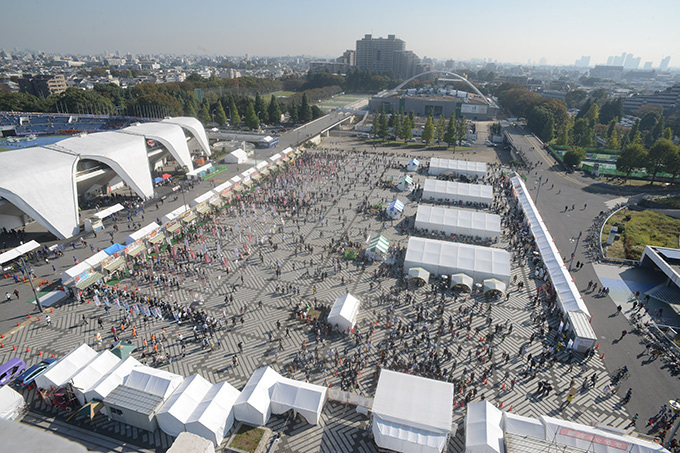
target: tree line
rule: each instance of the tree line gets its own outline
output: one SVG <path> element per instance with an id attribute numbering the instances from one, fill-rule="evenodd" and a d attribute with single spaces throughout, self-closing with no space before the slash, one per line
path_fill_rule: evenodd
<path id="1" fill-rule="evenodd" d="M 427 146 L 436 139 L 438 144 L 444 143 L 455 148 L 462 141 L 466 134 L 466 120 L 464 116 L 459 119 L 455 119 L 455 114 L 452 114 L 448 122 L 441 115 L 435 127 L 434 119 L 432 115 L 427 117 L 422 133 L 421 138 Z M 414 120 L 415 116 L 413 110 L 407 115 L 402 111 L 396 114 L 393 110 L 389 115 L 385 113 L 384 107 L 379 114 L 374 118 L 371 131 L 372 136 L 379 138 L 384 141 L 388 139 L 391 133 L 395 138 L 403 140 L 406 143 L 413 138 Z"/>

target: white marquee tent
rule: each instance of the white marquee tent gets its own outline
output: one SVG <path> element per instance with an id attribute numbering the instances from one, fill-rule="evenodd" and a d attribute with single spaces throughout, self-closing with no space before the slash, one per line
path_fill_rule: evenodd
<path id="1" fill-rule="evenodd" d="M 233 406 L 240 393 L 240 392 L 227 382 L 222 382 L 213 385 L 198 405 L 186 422 L 185 427 L 186 431 L 195 434 L 212 441 L 215 447 L 221 444 L 223 439 L 231 428 L 234 420 Z"/>
<path id="2" fill-rule="evenodd" d="M 17 420 L 21 415 L 21 410 L 25 405 L 25 401 L 22 395 L 13 389 L 9 385 L 0 386 L 0 420 Z"/>
<path id="3" fill-rule="evenodd" d="M 397 199 L 396 199 L 391 202 L 387 205 L 385 213 L 392 219 L 396 219 L 402 215 L 404 208 L 404 203 Z"/>
<path id="4" fill-rule="evenodd" d="M 487 164 L 483 162 L 467 161 L 439 158 L 432 158 L 430 162 L 429 173 L 430 176 L 437 176 L 449 172 L 451 172 L 457 175 L 463 175 L 475 177 L 485 177 L 487 173 Z"/>
<path id="5" fill-rule="evenodd" d="M 494 278 L 508 284 L 510 277 L 510 256 L 507 251 L 495 248 L 478 246 L 416 237 L 410 237 L 404 261 L 404 269 L 407 270 L 414 267 L 422 267 L 432 274 L 440 275 L 464 273 L 471 277 L 477 282 L 481 283 L 485 279 Z"/>
<path id="6" fill-rule="evenodd" d="M 430 275 L 430 273 L 424 269 L 419 267 L 414 268 L 409 268 L 408 273 L 409 280 L 420 280 L 424 283 L 428 283 Z"/>
<path id="7" fill-rule="evenodd" d="M 456 235 L 477 236 L 485 238 L 496 239 L 500 236 L 501 230 L 501 219 L 499 215 L 489 213 L 436 206 L 424 205 L 419 205 L 415 220 L 415 227 L 419 229 L 426 229 L 430 231 L 440 231 L 448 235 Z"/>
<path id="8" fill-rule="evenodd" d="M 474 282 L 473 278 L 463 273 L 458 273 L 451 275 L 451 287 L 458 285 L 465 286 L 468 290 L 472 290 Z"/>
<path id="9" fill-rule="evenodd" d="M 64 385 L 82 368 L 98 354 L 87 344 L 82 344 L 72 350 L 44 373 L 38 376 L 35 381 L 38 388 L 47 389 L 54 387 L 57 388 Z"/>
<path id="10" fill-rule="evenodd" d="M 504 453 L 502 421 L 503 415 L 502 411 L 496 408 L 487 401 L 481 401 L 468 404 L 466 418 L 465 417 L 466 453 Z"/>
<path id="11" fill-rule="evenodd" d="M 101 378 L 107 374 L 120 363 L 120 359 L 108 350 L 104 350 L 99 353 L 70 379 L 74 391 L 77 398 L 81 405 L 86 403 L 86 392 L 90 390 Z"/>
<path id="12" fill-rule="evenodd" d="M 184 380 L 183 376 L 166 371 L 146 366 L 134 367 L 129 375 L 125 378 L 124 383 L 125 387 L 129 387 L 167 399 Z"/>
<path id="13" fill-rule="evenodd" d="M 407 171 L 416 171 L 420 165 L 420 163 L 416 158 L 412 158 L 407 164 L 406 167 Z"/>
<path id="14" fill-rule="evenodd" d="M 366 255 L 373 260 L 377 254 L 384 256 L 388 255 L 390 243 L 383 235 L 379 235 L 369 239 L 367 247 L 365 250 Z"/>
<path id="15" fill-rule="evenodd" d="M 181 432 L 185 431 L 185 425 L 194 411 L 212 387 L 211 383 L 198 374 L 195 374 L 185 379 L 180 386 L 177 387 L 157 413 L 156 419 L 160 428 L 167 434 L 173 437 L 177 437 Z"/>
<path id="16" fill-rule="evenodd" d="M 356 321 L 360 305 L 360 301 L 349 293 L 346 293 L 336 299 L 328 315 L 328 323 L 334 326 L 337 324 L 339 328 L 343 332 L 353 328 L 356 323 Z"/>
<path id="17" fill-rule="evenodd" d="M 406 175 L 400 178 L 396 186 L 396 188 L 400 191 L 404 192 L 408 192 L 412 191 L 414 187 L 414 182 L 413 180 L 410 176 Z"/>
<path id="18" fill-rule="evenodd" d="M 136 241 L 145 237 L 151 233 L 159 229 L 160 227 L 155 221 L 149 224 L 132 233 L 126 237 L 126 246 Z"/>
<path id="19" fill-rule="evenodd" d="M 247 153 L 243 149 L 239 148 L 238 149 L 230 153 L 224 158 L 224 162 L 228 163 L 232 163 L 239 164 L 245 162 L 248 158 Z"/>
<path id="20" fill-rule="evenodd" d="M 378 383 L 372 408 L 373 415 L 372 430 L 377 447 L 407 453 L 441 453 L 447 443 L 449 432 L 453 431 L 452 413 L 454 388 L 453 384 L 398 372 L 382 369 Z"/>
<path id="21" fill-rule="evenodd" d="M 501 294 L 505 294 L 506 290 L 506 284 L 496 279 L 492 278 L 491 279 L 487 279 L 483 281 L 483 289 L 485 293 L 491 291 L 497 291 L 501 293 Z"/>
<path id="22" fill-rule="evenodd" d="M 426 179 L 423 187 L 422 200 L 436 200 L 448 202 L 456 201 L 466 203 L 478 203 L 490 205 L 493 201 L 493 187 L 489 185 L 472 184 L 432 179 Z"/>
<path id="23" fill-rule="evenodd" d="M 271 394 L 271 412 L 274 414 L 283 414 L 291 409 L 303 416 L 306 421 L 311 424 L 318 425 L 321 413 L 326 400 L 326 388 L 322 386 L 285 378 L 276 383 Z"/>
<path id="24" fill-rule="evenodd" d="M 124 360 L 118 362 L 116 366 L 105 375 L 100 378 L 95 384 L 86 391 L 84 395 L 87 402 L 96 399 L 103 401 L 105 397 L 119 385 L 123 383 L 124 379 L 129 375 L 134 367 L 141 366 L 141 363 L 131 356 L 127 356 Z"/>

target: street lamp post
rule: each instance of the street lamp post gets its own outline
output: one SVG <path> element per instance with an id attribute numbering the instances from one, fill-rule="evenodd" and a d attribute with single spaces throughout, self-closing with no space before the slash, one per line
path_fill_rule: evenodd
<path id="1" fill-rule="evenodd" d="M 35 297 L 36 303 L 40 312 L 44 311 L 38 294 L 34 286 L 32 279 L 32 273 L 33 275 L 32 269 L 30 270 L 28 269 L 28 265 L 25 260 L 23 256 L 20 256 L 23 273 L 28 277 L 31 288 Z"/>

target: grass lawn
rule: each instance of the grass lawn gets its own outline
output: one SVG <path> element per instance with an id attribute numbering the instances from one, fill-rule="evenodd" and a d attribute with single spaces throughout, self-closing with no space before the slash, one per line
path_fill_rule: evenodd
<path id="1" fill-rule="evenodd" d="M 621 239 L 614 242 L 607 250 L 606 256 L 610 258 L 619 258 L 636 260 L 640 258 L 646 244 L 673 248 L 677 248 L 680 235 L 680 220 L 651 210 L 639 211 L 621 210 L 609 219 L 603 230 L 601 239 L 604 245 L 612 226 L 619 224 L 619 231 L 621 235 Z"/>
<path id="2" fill-rule="evenodd" d="M 238 432 L 231 441 L 229 447 L 237 448 L 251 453 L 255 452 L 265 432 L 262 428 L 251 427 L 246 425 L 241 425 Z"/>
<path id="3" fill-rule="evenodd" d="M 279 91 L 271 93 L 270 93 L 265 97 L 271 98 L 271 95 L 273 95 L 277 98 L 284 98 L 292 96 L 292 95 L 296 93 L 292 91 Z"/>
<path id="4" fill-rule="evenodd" d="M 662 198 L 657 198 L 652 201 L 654 201 L 658 203 L 662 203 L 672 208 L 680 208 L 680 197 L 664 197 Z"/>

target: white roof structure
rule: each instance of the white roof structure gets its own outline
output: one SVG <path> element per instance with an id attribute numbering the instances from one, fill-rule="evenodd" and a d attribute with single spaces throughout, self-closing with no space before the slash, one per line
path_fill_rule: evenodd
<path id="1" fill-rule="evenodd" d="M 464 273 L 481 283 L 484 279 L 495 278 L 507 284 L 510 278 L 510 256 L 507 251 L 495 248 L 472 245 L 414 237 L 410 237 L 404 261 L 404 269 L 407 270 L 414 267 L 422 267 L 432 274 L 439 275 Z"/>
<path id="2" fill-rule="evenodd" d="M 470 291 L 474 283 L 473 278 L 463 273 L 459 273 L 451 275 L 451 286 L 461 285 L 467 287 Z"/>
<path id="3" fill-rule="evenodd" d="M 432 179 L 426 179 L 423 187 L 422 200 L 457 201 L 467 203 L 476 203 L 491 204 L 493 201 L 493 188 L 489 185 L 472 184 Z"/>
<path id="4" fill-rule="evenodd" d="M 191 162 L 188 155 L 186 139 L 181 129 L 185 129 L 195 136 L 208 156 L 210 152 L 203 126 L 194 118 L 169 118 L 160 123 L 148 123 L 116 131 L 101 132 L 64 139 L 55 144 L 0 153 L 0 167 L 4 170 L 0 185 L 0 195 L 60 239 L 71 237 L 79 232 L 78 196 L 76 183 L 77 165 L 81 159 L 91 160 L 107 165 L 130 187 L 141 197 L 148 198 L 153 197 L 153 186 L 146 142 L 147 137 L 156 140 L 165 146 L 180 163 L 187 162 L 191 169 Z"/>
<path id="5" fill-rule="evenodd" d="M 489 291 L 497 291 L 505 295 L 506 289 L 506 284 L 498 280 L 491 278 L 492 279 L 487 279 L 483 281 L 483 289 L 485 293 Z"/>
<path id="6" fill-rule="evenodd" d="M 412 178 L 410 176 L 406 175 L 401 177 L 398 181 L 397 186 L 396 186 L 398 190 L 403 191 L 412 191 L 414 187 L 414 183 Z"/>
<path id="7" fill-rule="evenodd" d="M 400 216 L 404 209 L 404 203 L 398 199 L 391 201 L 386 208 L 386 214 L 392 218 L 396 218 Z"/>
<path id="8" fill-rule="evenodd" d="M 239 164 L 245 162 L 248 158 L 247 153 L 243 149 L 239 148 L 234 151 L 228 154 L 223 160 L 227 163 L 232 163 Z"/>
<path id="9" fill-rule="evenodd" d="M 0 254 L 0 265 L 18 258 L 24 254 L 36 249 L 40 247 L 40 244 L 34 240 L 32 240 L 27 243 L 22 244 L 12 249 Z"/>
<path id="10" fill-rule="evenodd" d="M 74 375 L 72 376 L 71 381 L 73 389 L 80 404 L 85 404 L 86 400 L 85 393 L 91 389 L 103 376 L 105 376 L 122 361 L 110 351 L 105 349 L 99 353 L 89 362 Z"/>
<path id="11" fill-rule="evenodd" d="M 195 374 L 183 380 L 181 385 L 176 388 L 158 412 L 156 417 L 159 427 L 167 434 L 173 437 L 177 437 L 181 432 L 185 431 L 185 425 L 194 411 L 212 387 L 211 383 L 198 374 Z"/>
<path id="12" fill-rule="evenodd" d="M 419 159 L 413 158 L 407 163 L 406 167 L 407 171 L 415 171 L 420 165 Z"/>
<path id="13" fill-rule="evenodd" d="M 483 162 L 466 161 L 440 158 L 432 158 L 430 162 L 429 173 L 430 176 L 437 176 L 449 172 L 459 175 L 465 175 L 475 177 L 484 177 L 487 173 L 487 164 Z"/>
<path id="14" fill-rule="evenodd" d="M 327 322 L 333 326 L 338 325 L 338 328 L 342 331 L 350 330 L 354 328 L 360 306 L 360 301 L 355 297 L 348 293 L 347 293 L 337 297 L 327 317 Z"/>
<path id="15" fill-rule="evenodd" d="M 373 425 L 372 429 L 376 444 L 381 448 L 408 453 L 440 453 L 446 445 L 449 433 L 453 427 L 452 416 L 454 385 L 449 383 L 382 369 L 378 383 L 372 408 L 373 416 Z"/>
<path id="16" fill-rule="evenodd" d="M 540 420 L 534 418 L 522 416 L 512 412 L 504 412 L 504 432 L 507 433 L 516 434 L 522 436 L 529 436 L 541 439 L 545 439 L 545 429 Z"/>
<path id="17" fill-rule="evenodd" d="M 175 389 L 181 385 L 184 380 L 182 376 L 162 370 L 146 366 L 142 366 L 133 368 L 129 375 L 124 380 L 123 385 L 143 391 L 160 397 L 167 398 L 173 393 Z"/>
<path id="18" fill-rule="evenodd" d="M 93 267 L 86 261 L 84 261 L 68 269 L 61 274 L 61 280 L 65 283 L 85 271 Z"/>
<path id="19" fill-rule="evenodd" d="M 213 442 L 215 447 L 221 444 L 224 438 L 233 425 L 234 418 L 233 407 L 240 393 L 240 392 L 227 382 L 222 382 L 213 385 L 185 422 L 185 427 L 186 431 L 200 436 Z"/>
<path id="20" fill-rule="evenodd" d="M 465 417 L 466 453 L 504 453 L 502 421 L 503 413 L 485 400 L 468 404 L 466 418 Z"/>
<path id="21" fill-rule="evenodd" d="M 321 412 L 325 403 L 327 388 L 282 377 L 275 371 L 269 367 L 262 367 L 254 372 L 234 404 L 234 415 L 237 420 L 256 426 L 262 426 L 267 423 L 271 414 L 281 414 L 293 409 L 302 415 L 310 424 L 318 424 Z"/>
<path id="22" fill-rule="evenodd" d="M 408 275 L 409 279 L 419 279 L 426 283 L 429 281 L 430 273 L 424 269 L 419 267 L 415 267 L 417 268 L 412 268 L 408 269 Z"/>
<path id="23" fill-rule="evenodd" d="M 17 392 L 8 385 L 0 386 L 0 419 L 5 420 L 14 420 L 18 418 L 21 408 L 25 403 L 23 396 Z"/>
<path id="24" fill-rule="evenodd" d="M 207 156 L 211 155 L 208 139 L 204 127 L 198 119 L 191 117 L 175 117 L 162 120 L 162 123 L 167 123 L 179 125 L 194 137 L 203 151 Z"/>
<path id="25" fill-rule="evenodd" d="M 126 245 L 132 244 L 136 241 L 145 237 L 155 231 L 161 227 L 155 222 L 149 224 L 132 233 L 126 237 Z"/>
<path id="26" fill-rule="evenodd" d="M 92 217 L 102 220 L 117 212 L 118 212 L 124 209 L 124 207 L 120 204 L 115 204 L 92 215 Z"/>
<path id="27" fill-rule="evenodd" d="M 152 139 L 159 142 L 170 152 L 173 157 L 180 165 L 188 167 L 189 171 L 193 170 L 193 165 L 185 134 L 180 125 L 167 122 L 150 122 L 146 123 L 139 123 L 122 129 L 116 132 L 142 136 L 148 139 Z"/>
<path id="28" fill-rule="evenodd" d="M 191 208 L 187 205 L 183 205 L 178 208 L 174 210 L 167 214 L 163 217 L 161 219 L 162 224 L 164 225 L 169 222 L 176 219 L 190 209 Z"/>
<path id="29" fill-rule="evenodd" d="M 98 380 L 84 393 L 84 397 L 87 402 L 96 399 L 103 401 L 109 393 L 115 389 L 118 385 L 122 384 L 124 380 L 131 372 L 134 367 L 141 366 L 141 363 L 131 356 L 127 356 L 124 360 L 119 361 L 116 366 Z"/>
<path id="30" fill-rule="evenodd" d="M 209 201 L 213 196 L 214 198 L 215 194 L 214 190 L 210 190 L 197 197 L 190 202 L 190 206 L 193 207 L 198 205 L 206 201 Z"/>
<path id="31" fill-rule="evenodd" d="M 426 229 L 430 231 L 441 231 L 448 235 L 454 235 L 477 236 L 485 238 L 498 238 L 501 233 L 501 219 L 498 215 L 489 213 L 436 206 L 424 205 L 419 205 L 415 220 L 415 227 L 419 229 Z"/>
<path id="32" fill-rule="evenodd" d="M 37 387 L 42 389 L 57 388 L 66 384 L 84 366 L 98 354 L 87 344 L 82 344 L 72 350 L 44 373 L 38 376 L 35 380 Z"/>
<path id="33" fill-rule="evenodd" d="M 196 168 L 186 173 L 186 176 L 189 177 L 197 176 L 201 175 L 201 173 L 209 172 L 210 170 L 214 168 L 212 163 L 209 163 L 197 168 Z"/>

